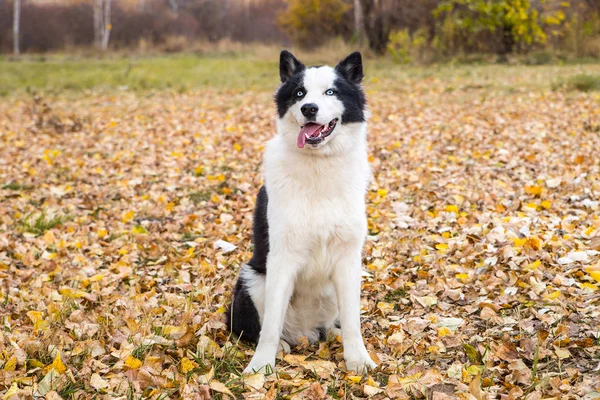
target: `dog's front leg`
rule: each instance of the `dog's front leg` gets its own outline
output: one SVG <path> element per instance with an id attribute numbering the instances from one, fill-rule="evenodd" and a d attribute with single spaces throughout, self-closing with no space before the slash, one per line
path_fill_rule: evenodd
<path id="1" fill-rule="evenodd" d="M 266 372 L 273 372 L 275 365 L 275 360 L 287 310 L 294 288 L 294 281 L 297 270 L 297 265 L 292 257 L 286 256 L 284 252 L 276 252 L 272 250 L 268 256 L 265 292 L 265 303 L 259 340 L 255 353 L 243 373 Z"/>
<path id="2" fill-rule="evenodd" d="M 349 251 L 348 253 L 342 254 L 339 262 L 336 266 L 333 277 L 340 313 L 340 321 L 345 360 L 347 369 L 356 371 L 360 373 L 365 371 L 369 368 L 375 368 L 376 364 L 372 361 L 365 347 L 361 332 L 360 323 L 360 300 L 361 278 L 361 256 L 360 251 Z"/>

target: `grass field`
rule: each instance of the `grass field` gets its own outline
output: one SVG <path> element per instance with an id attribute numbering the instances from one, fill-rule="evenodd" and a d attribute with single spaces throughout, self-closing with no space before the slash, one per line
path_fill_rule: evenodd
<path id="1" fill-rule="evenodd" d="M 386 399 L 599 398 L 600 347 L 600 93 L 597 86 L 600 64 L 552 66 L 452 65 L 421 67 L 396 65 L 387 60 L 367 60 L 365 86 L 372 114 L 369 135 L 373 180 L 367 195 L 369 234 L 364 251 L 362 310 L 363 331 L 370 353 L 380 366 L 365 377 L 345 372 L 340 337 L 333 333 L 325 343 L 299 345 L 290 355 L 279 354 L 277 375 L 239 376 L 254 350 L 225 330 L 225 312 L 240 265 L 251 257 L 250 231 L 254 199 L 261 182 L 261 152 L 275 130 L 272 94 L 278 82 L 277 56 L 225 55 L 208 57 L 186 56 L 129 59 L 90 59 L 53 56 L 46 59 L 0 60 L 0 338 L 0 395 L 5 399 L 45 396 L 49 398 L 147 398 Z M 332 62 L 327 56 L 313 56 L 312 62 Z M 233 250 L 218 246 L 219 239 L 236 246 Z"/>
<path id="2" fill-rule="evenodd" d="M 177 92 L 206 89 L 225 90 L 272 90 L 276 84 L 278 57 L 276 52 L 267 51 L 260 55 L 236 54 L 223 53 L 204 56 L 178 55 L 167 57 L 130 57 L 120 56 L 98 59 L 69 56 L 31 56 L 16 61 L 8 58 L 0 60 L 0 95 L 4 96 L 32 91 L 63 95 L 64 91 L 79 92 L 87 90 L 106 91 L 114 90 L 143 92 L 150 90 L 169 90 Z M 381 58 L 367 61 L 367 87 L 376 90 L 399 90 L 406 93 L 412 83 L 428 81 L 436 82 L 435 91 L 441 86 L 446 90 L 466 89 L 511 90 L 546 90 L 565 83 L 573 76 L 581 76 L 577 82 L 582 89 L 600 90 L 600 63 L 531 66 L 519 65 L 454 65 L 412 66 L 395 64 L 389 59 Z M 332 64 L 341 58 L 339 52 L 332 54 L 306 55 L 310 64 Z"/>

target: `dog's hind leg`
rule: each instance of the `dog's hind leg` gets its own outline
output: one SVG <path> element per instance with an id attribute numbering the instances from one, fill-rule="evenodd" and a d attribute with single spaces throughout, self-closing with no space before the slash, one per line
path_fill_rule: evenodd
<path id="1" fill-rule="evenodd" d="M 241 339 L 257 343 L 258 341 L 261 327 L 259 311 L 264 307 L 264 289 L 265 283 L 264 275 L 257 273 L 248 265 L 244 265 L 241 270 L 239 278 L 235 287 L 233 300 L 229 310 L 227 323 L 230 331 L 237 334 Z"/>

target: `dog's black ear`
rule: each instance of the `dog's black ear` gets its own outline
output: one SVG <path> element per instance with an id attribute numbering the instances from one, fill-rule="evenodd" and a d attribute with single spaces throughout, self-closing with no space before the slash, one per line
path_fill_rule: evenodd
<path id="1" fill-rule="evenodd" d="M 364 76 L 363 74 L 362 57 L 360 52 L 354 52 L 338 63 L 338 64 L 335 68 L 342 76 L 350 82 L 356 84 L 360 84 Z"/>
<path id="2" fill-rule="evenodd" d="M 296 58 L 293 54 L 286 50 L 282 50 L 280 56 L 280 63 L 279 67 L 281 82 L 284 83 L 292 76 L 306 67 L 299 61 Z"/>

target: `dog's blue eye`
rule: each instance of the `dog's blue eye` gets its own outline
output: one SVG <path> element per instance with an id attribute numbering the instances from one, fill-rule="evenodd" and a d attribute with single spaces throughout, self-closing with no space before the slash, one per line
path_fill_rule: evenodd
<path id="1" fill-rule="evenodd" d="M 329 96 L 330 96 L 334 95 L 334 91 L 333 89 L 329 89 L 324 93 Z"/>
<path id="2" fill-rule="evenodd" d="M 301 97 L 305 94 L 304 93 L 302 90 L 298 90 L 300 91 L 297 91 L 296 95 L 298 96 L 296 97 Z"/>

